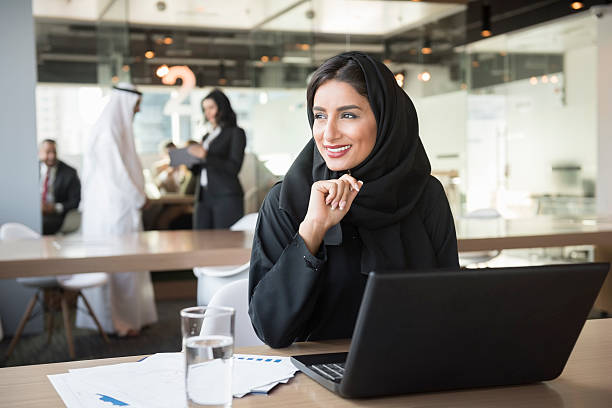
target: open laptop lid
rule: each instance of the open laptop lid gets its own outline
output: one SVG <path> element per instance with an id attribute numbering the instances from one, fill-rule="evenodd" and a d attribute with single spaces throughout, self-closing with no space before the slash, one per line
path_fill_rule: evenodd
<path id="1" fill-rule="evenodd" d="M 561 373 L 609 269 L 608 263 L 591 263 L 511 268 L 494 268 L 453 271 L 371 273 L 366 287 L 346 364 L 344 378 L 334 389 L 345 397 L 366 397 L 451 389 L 520 384 L 554 379 Z"/>

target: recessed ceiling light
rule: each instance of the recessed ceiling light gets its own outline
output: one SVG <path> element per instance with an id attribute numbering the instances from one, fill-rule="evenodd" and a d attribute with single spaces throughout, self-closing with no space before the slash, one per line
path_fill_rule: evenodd
<path id="1" fill-rule="evenodd" d="M 579 10 L 583 8 L 584 6 L 585 5 L 581 2 L 573 1 L 575 2 L 572 2 L 570 7 L 574 10 Z"/>

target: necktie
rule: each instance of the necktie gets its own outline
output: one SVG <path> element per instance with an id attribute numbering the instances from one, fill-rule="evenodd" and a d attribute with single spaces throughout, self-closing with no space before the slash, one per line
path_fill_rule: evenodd
<path id="1" fill-rule="evenodd" d="M 42 198 L 42 202 L 45 203 L 46 201 L 48 189 L 48 185 L 50 169 L 47 169 L 47 170 L 44 181 L 43 187 Z"/>

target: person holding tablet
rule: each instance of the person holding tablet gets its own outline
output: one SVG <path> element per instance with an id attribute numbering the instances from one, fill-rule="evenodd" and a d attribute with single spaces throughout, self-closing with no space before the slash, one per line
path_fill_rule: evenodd
<path id="1" fill-rule="evenodd" d="M 361 52 L 348 52 L 330 58 L 315 71 L 307 88 L 307 113 L 313 136 L 298 156 L 281 183 L 276 184 L 267 195 L 260 211 L 252 249 L 249 282 L 249 314 L 257 335 L 270 347 L 286 347 L 295 341 L 318 340 L 351 337 L 369 271 L 458 267 L 457 243 L 453 219 L 442 185 L 430 173 L 430 164 L 420 138 L 416 110 L 408 95 L 398 86 L 392 73 L 384 64 Z"/>
<path id="2" fill-rule="evenodd" d="M 244 158 L 246 142 L 246 136 L 244 130 L 237 125 L 236 115 L 227 96 L 221 90 L 215 89 L 208 94 L 202 101 L 202 108 L 206 121 L 211 125 L 211 130 L 203 137 L 201 145 L 191 145 L 186 149 L 195 161 L 189 165 L 191 172 L 199 178 L 196 184 L 193 229 L 227 229 L 244 215 L 243 190 L 238 177 Z"/>

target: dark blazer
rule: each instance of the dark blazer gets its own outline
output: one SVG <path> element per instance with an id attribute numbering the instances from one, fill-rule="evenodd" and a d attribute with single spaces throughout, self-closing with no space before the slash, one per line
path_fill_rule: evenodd
<path id="1" fill-rule="evenodd" d="M 233 195 L 243 196 L 243 190 L 238 178 L 238 174 L 242 166 L 246 144 L 246 138 L 244 130 L 238 127 L 233 127 L 229 128 L 223 128 L 220 134 L 210 143 L 207 155 L 198 165 L 194 166 L 190 169 L 196 178 L 196 189 L 195 193 L 196 201 L 200 201 L 200 174 L 202 168 L 206 168 L 208 181 L 207 189 L 207 193 L 212 196 Z M 207 134 L 202 141 L 208 136 Z"/>
<path id="2" fill-rule="evenodd" d="M 285 347 L 296 341 L 322 340 L 351 337 L 368 276 L 361 273 L 361 263 L 362 242 L 357 228 L 346 221 L 341 221 L 342 241 L 339 245 L 322 245 L 315 256 L 310 253 L 298 232 L 300 220 L 295 219 L 279 207 L 281 184 L 277 184 L 269 192 L 260 210 L 251 253 L 249 284 L 249 314 L 255 331 L 259 338 L 271 347 Z M 431 177 L 418 203 L 411 213 L 402 220 L 402 239 L 406 252 L 407 270 L 424 271 L 439 268 L 458 267 L 457 243 L 453 219 L 444 191 L 439 181 Z"/>
<path id="3" fill-rule="evenodd" d="M 56 203 L 61 203 L 64 208 L 63 216 L 67 212 L 72 209 L 78 208 L 81 198 L 81 184 L 76 170 L 72 167 L 61 161 L 58 161 L 56 174 L 53 186 L 54 190 L 54 198 Z"/>

